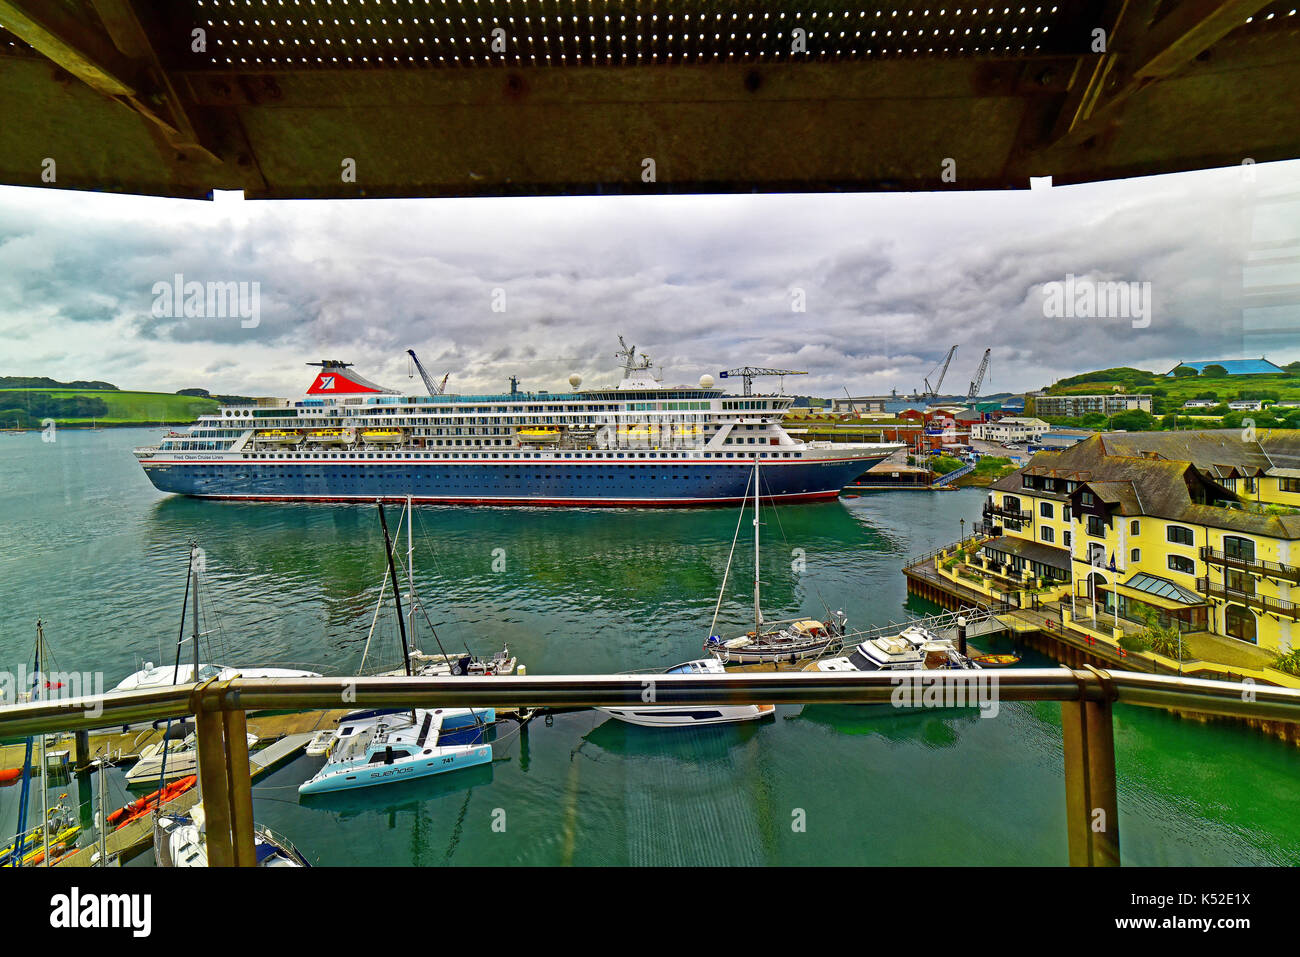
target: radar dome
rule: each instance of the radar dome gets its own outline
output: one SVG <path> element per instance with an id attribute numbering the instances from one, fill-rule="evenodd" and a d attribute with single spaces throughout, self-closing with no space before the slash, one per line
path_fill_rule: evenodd
<path id="1" fill-rule="evenodd" d="M 708 374 L 705 374 L 700 377 L 699 382 L 700 387 L 704 389 L 711 389 L 714 385 L 714 380 L 712 376 Z"/>
<path id="2" fill-rule="evenodd" d="M 568 380 L 570 385 L 573 389 L 577 389 L 582 384 L 582 378 L 578 373 L 574 373 L 569 376 Z"/>

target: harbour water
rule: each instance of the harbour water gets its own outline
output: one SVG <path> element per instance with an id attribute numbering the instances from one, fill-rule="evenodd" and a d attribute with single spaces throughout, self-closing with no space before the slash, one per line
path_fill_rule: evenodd
<path id="1" fill-rule="evenodd" d="M 850 707 L 780 706 L 775 722 L 669 731 L 630 727 L 594 713 L 562 714 L 523 733 L 503 725 L 492 765 L 433 779 L 300 804 L 296 791 L 318 760 L 300 757 L 254 786 L 256 819 L 288 835 L 311 860 L 327 865 L 714 864 L 1064 864 L 1066 860 L 1061 733 L 1057 704 L 1009 704 L 990 720 L 971 712 L 906 713 Z M 53 444 L 34 433 L 0 439 L 0 670 L 29 661 L 38 615 L 61 671 L 103 671 L 108 688 L 144 662 L 172 660 L 190 540 L 205 549 L 207 660 L 228 664 L 295 664 L 335 675 L 356 670 L 385 564 L 374 507 L 213 503 L 164 496 L 152 488 L 129 451 L 156 438 L 156 430 L 61 431 Z M 733 508 L 665 511 L 429 507 L 416 509 L 416 585 L 445 649 L 491 653 L 507 643 L 532 674 L 662 668 L 699 654 L 738 520 Z M 1122 845 L 1125 864 L 1300 864 L 1300 751 L 1243 728 L 1202 724 L 1143 709 L 1119 708 L 1116 718 Z M 897 492 L 764 511 L 764 608 L 769 619 L 843 608 L 852 626 L 867 626 L 934 609 L 905 596 L 902 560 L 953 540 L 977 516 L 982 490 Z M 718 631 L 740 628 L 750 620 L 749 524 L 744 525 Z M 18 791 L 0 789 L 0 835 L 13 834 Z M 391 626 L 375 639 L 397 663 Z M 1028 651 L 1024 664 L 1050 663 Z M 424 628 L 419 644 L 436 652 Z"/>

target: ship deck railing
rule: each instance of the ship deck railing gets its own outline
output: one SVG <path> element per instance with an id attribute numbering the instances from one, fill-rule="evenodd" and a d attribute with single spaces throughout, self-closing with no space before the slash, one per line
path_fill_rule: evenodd
<path id="1" fill-rule="evenodd" d="M 981 702 L 1061 701 L 1068 860 L 1076 866 L 1109 866 L 1121 863 L 1113 720 L 1113 705 L 1161 708 L 1248 719 L 1300 722 L 1300 690 L 1235 682 L 1063 666 L 1056 668 L 888 673 L 763 672 L 654 676 L 655 702 L 662 705 L 849 704 L 920 708 L 935 705 L 979 708 L 988 714 Z M 255 866 L 253 808 L 246 729 L 248 711 L 301 711 L 336 708 L 344 701 L 355 708 L 407 707 L 583 708 L 637 705 L 644 701 L 645 677 L 622 675 L 509 676 L 235 679 L 123 693 L 37 701 L 0 708 L 0 739 L 195 716 L 206 814 L 210 866 Z M 910 682 L 926 686 L 900 698 L 899 685 Z"/>

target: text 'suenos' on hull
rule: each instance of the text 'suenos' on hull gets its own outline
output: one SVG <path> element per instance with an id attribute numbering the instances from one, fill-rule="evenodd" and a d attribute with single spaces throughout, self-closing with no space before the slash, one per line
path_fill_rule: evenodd
<path id="1" fill-rule="evenodd" d="M 371 382 L 340 361 L 310 363 L 320 369 L 302 400 L 262 399 L 243 405 L 224 405 L 183 432 L 169 434 L 157 446 L 134 450 L 151 482 L 162 491 L 200 497 L 247 500 L 372 501 L 377 498 L 469 504 L 669 506 L 742 502 L 756 457 L 765 465 L 763 496 L 788 501 L 834 498 L 844 486 L 902 446 L 894 444 L 805 442 L 792 437 L 779 423 L 794 399 L 783 395 L 726 395 L 706 374 L 696 386 L 663 386 L 646 357 L 627 346 L 617 354 L 626 361 L 617 387 L 582 389 L 580 376 L 570 376 L 571 392 L 521 392 L 512 376 L 510 393 L 447 395 L 425 375 L 429 395 L 404 395 Z"/>

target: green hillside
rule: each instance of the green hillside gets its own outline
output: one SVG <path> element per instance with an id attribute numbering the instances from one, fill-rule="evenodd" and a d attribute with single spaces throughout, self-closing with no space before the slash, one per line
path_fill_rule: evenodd
<path id="1" fill-rule="evenodd" d="M 1277 409 L 1258 412 L 1230 412 L 1225 404 L 1238 400 L 1262 400 L 1268 403 L 1300 401 L 1300 363 L 1289 363 L 1284 373 L 1253 375 L 1186 375 L 1175 377 L 1129 367 L 1120 367 L 1089 372 L 1061 379 L 1045 390 L 1050 395 L 1123 393 L 1144 393 L 1153 395 L 1153 416 L 1132 412 L 1109 417 L 1093 414 L 1080 419 L 1046 418 L 1058 425 L 1137 430 L 1198 427 L 1238 427 L 1244 418 L 1250 418 L 1259 427 L 1300 428 L 1300 410 Z M 1212 407 L 1195 410 L 1195 419 L 1185 413 L 1182 406 L 1192 399 L 1206 399 L 1218 404 Z M 1026 402 L 1032 410 L 1032 398 Z"/>
<path id="2" fill-rule="evenodd" d="M 182 424 L 192 422 L 198 415 L 215 411 L 219 405 L 216 399 L 166 393 L 64 388 L 40 389 L 0 388 L 0 428 L 40 428 L 44 419 L 51 418 L 60 426 L 90 425 L 92 421 L 103 426 Z"/>

